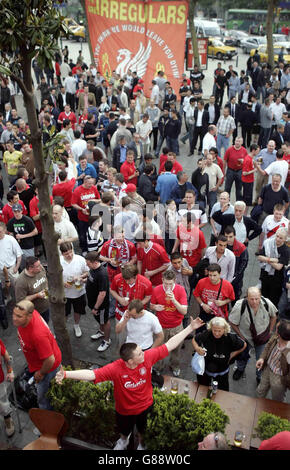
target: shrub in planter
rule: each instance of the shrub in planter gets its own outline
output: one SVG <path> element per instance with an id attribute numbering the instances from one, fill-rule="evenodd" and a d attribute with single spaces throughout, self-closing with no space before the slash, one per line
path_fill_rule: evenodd
<path id="1" fill-rule="evenodd" d="M 221 409 L 219 405 L 207 399 L 198 404 L 191 400 L 184 394 L 173 395 L 162 392 L 155 388 L 153 393 L 154 403 L 152 412 L 149 416 L 145 440 L 148 450 L 197 450 L 197 443 L 210 433 L 219 431 L 224 433 L 226 425 L 230 420 Z M 57 385 L 53 379 L 48 395 L 54 410 L 60 412 L 66 417 L 69 427 L 68 435 L 92 443 L 112 447 L 119 437 L 115 422 L 115 406 L 113 392 L 113 384 L 109 382 L 100 383 L 96 385 L 90 382 L 65 379 L 61 385 Z"/>
<path id="2" fill-rule="evenodd" d="M 113 384 L 110 382 L 104 382 L 96 385 L 90 382 L 70 380 L 68 379 L 63 381 L 62 385 L 57 385 L 53 380 L 48 395 L 54 410 L 62 413 L 68 421 L 69 429 L 68 433 L 73 437 L 78 438 L 91 443 L 112 447 L 114 443 L 119 437 L 116 427 L 115 420 L 115 409 L 113 393 Z"/>
<path id="3" fill-rule="evenodd" d="M 265 412 L 263 412 L 259 415 L 257 426 L 255 429 L 260 439 L 263 440 L 269 439 L 278 433 L 284 431 L 290 431 L 290 421 L 282 418 L 273 414 Z"/>
<path id="4" fill-rule="evenodd" d="M 206 398 L 198 404 L 189 399 L 187 395 L 183 394 L 172 395 L 164 393 L 155 388 L 153 395 L 154 399 L 154 405 L 151 413 L 148 418 L 145 438 L 145 442 L 148 450 L 166 450 L 170 451 L 183 450 L 196 450 L 198 442 L 203 440 L 206 435 L 212 432 L 220 432 L 224 433 L 226 425 L 229 421 L 228 417 L 222 410 L 219 405 Z"/>

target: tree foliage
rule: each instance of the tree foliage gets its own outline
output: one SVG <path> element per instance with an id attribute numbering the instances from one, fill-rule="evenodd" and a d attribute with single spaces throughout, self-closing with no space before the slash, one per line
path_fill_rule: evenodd
<path id="1" fill-rule="evenodd" d="M 54 0 L 1 0 L 0 17 L 0 73 L 9 75 L 19 86 L 23 94 L 24 104 L 26 108 L 30 133 L 29 139 L 32 145 L 35 164 L 35 183 L 38 188 L 40 219 L 42 226 L 42 236 L 46 250 L 48 265 L 48 276 L 50 311 L 56 337 L 61 350 L 64 363 L 73 365 L 72 354 L 69 337 L 66 329 L 64 309 L 65 300 L 62 275 L 62 269 L 60 263 L 57 244 L 58 236 L 54 230 L 54 222 L 52 216 L 49 187 L 48 182 L 50 162 L 59 144 L 58 140 L 50 142 L 43 149 L 42 138 L 42 131 L 39 125 L 35 109 L 31 70 L 32 60 L 37 57 L 38 64 L 43 68 L 47 67 L 51 68 L 58 46 L 58 40 L 61 34 L 66 36 L 67 32 L 60 11 L 54 7 Z"/>

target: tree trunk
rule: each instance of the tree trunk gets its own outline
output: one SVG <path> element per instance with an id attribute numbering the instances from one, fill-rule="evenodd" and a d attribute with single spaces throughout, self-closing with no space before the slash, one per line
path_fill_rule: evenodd
<path id="1" fill-rule="evenodd" d="M 197 3 L 197 0 L 189 0 L 188 11 L 188 16 L 189 28 L 190 30 L 193 49 L 194 60 L 194 64 L 199 66 L 200 68 L 200 60 L 198 50 L 198 46 L 195 27 L 194 24 L 194 14 Z"/>
<path id="2" fill-rule="evenodd" d="M 62 353 L 62 364 L 73 366 L 72 351 L 69 336 L 66 328 L 65 311 L 65 300 L 62 273 L 62 268 L 60 264 L 57 242 L 58 236 L 54 230 L 54 220 L 53 222 L 48 182 L 48 173 L 45 168 L 45 161 L 43 156 L 42 141 L 42 133 L 39 127 L 34 102 L 34 97 L 32 89 L 31 62 L 24 47 L 21 51 L 22 61 L 23 81 L 18 77 L 13 77 L 18 83 L 23 93 L 24 102 L 27 112 L 29 126 L 31 134 L 31 140 L 35 163 L 36 173 L 36 185 L 38 189 L 40 217 L 42 228 L 42 235 L 46 251 L 48 263 L 48 277 L 49 295 L 50 313 L 57 341 Z"/>
<path id="3" fill-rule="evenodd" d="M 274 59 L 274 55 L 273 40 L 272 33 L 273 35 L 274 14 L 274 10 L 277 5 L 278 1 L 279 0 L 268 0 L 268 9 L 266 23 L 267 46 L 268 56 L 268 62 L 273 69 L 275 64 Z"/>

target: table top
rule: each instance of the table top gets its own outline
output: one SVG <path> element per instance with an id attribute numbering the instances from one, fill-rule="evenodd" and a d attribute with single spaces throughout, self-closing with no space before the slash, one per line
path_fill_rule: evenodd
<path id="1" fill-rule="evenodd" d="M 280 417 L 286 419 L 290 420 L 290 404 L 264 398 L 256 398 L 256 406 L 254 418 L 253 423 L 252 435 L 256 434 L 255 428 L 256 428 L 259 416 L 264 411 L 268 413 L 271 413 Z M 252 437 L 251 442 L 251 447 L 255 448 L 259 448 L 261 442 L 260 438 L 256 437 Z"/>
<path id="2" fill-rule="evenodd" d="M 178 393 L 183 393 L 185 385 L 187 384 L 189 388 L 189 393 L 188 395 L 190 399 L 195 400 L 195 398 L 198 388 L 198 382 L 189 381 L 166 375 L 164 375 L 164 385 L 165 389 L 164 392 L 167 393 L 171 393 L 171 381 L 175 379 L 178 385 Z"/>
<path id="3" fill-rule="evenodd" d="M 245 437 L 240 448 L 248 449 L 250 448 L 253 423 L 253 419 L 256 407 L 256 399 L 247 396 L 221 390 L 218 389 L 216 393 L 212 396 L 211 400 L 219 404 L 222 409 L 228 416 L 230 420 L 230 424 L 227 424 L 225 432 L 230 443 L 232 446 L 234 442 L 235 431 L 241 431 L 244 433 Z M 199 385 L 195 400 L 198 403 L 207 396 L 208 387 L 206 386 Z"/>
<path id="4" fill-rule="evenodd" d="M 274 414 L 282 418 L 290 419 L 290 404 L 263 398 L 253 398 L 248 396 L 230 392 L 223 391 L 218 389 L 215 395 L 211 398 L 214 402 L 218 403 L 224 412 L 228 415 L 230 422 L 226 427 L 225 433 L 231 445 L 234 445 L 234 438 L 236 430 L 244 433 L 245 437 L 241 446 L 242 449 L 259 448 L 261 441 L 258 437 L 254 437 L 256 433 L 255 430 L 259 416 L 263 411 Z M 171 393 L 171 381 L 174 380 L 178 383 L 178 393 L 183 393 L 185 384 L 189 386 L 189 398 L 199 403 L 205 398 L 207 398 L 208 388 L 207 386 L 200 385 L 196 382 L 180 379 L 172 376 L 164 375 L 164 393 Z"/>

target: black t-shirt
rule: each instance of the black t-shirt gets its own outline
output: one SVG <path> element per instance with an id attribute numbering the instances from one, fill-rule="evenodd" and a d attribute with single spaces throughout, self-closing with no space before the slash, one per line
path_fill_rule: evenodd
<path id="1" fill-rule="evenodd" d="M 211 331 L 207 330 L 197 335 L 195 339 L 198 345 L 207 349 L 207 354 L 205 357 L 205 367 L 206 371 L 213 373 L 224 372 L 229 366 L 229 361 L 231 352 L 236 351 L 242 348 L 244 343 L 236 334 L 228 333 L 230 334 L 224 335 L 218 339 L 214 337 Z"/>
<path id="2" fill-rule="evenodd" d="M 15 237 L 17 234 L 24 235 L 22 234 L 27 234 L 31 232 L 35 229 L 35 225 L 31 218 L 27 216 L 23 215 L 21 219 L 19 220 L 18 220 L 14 217 L 8 221 L 7 228 L 8 232 L 13 233 Z M 26 238 L 17 241 L 22 249 L 30 249 L 34 247 L 34 236 Z"/>
<path id="3" fill-rule="evenodd" d="M 273 214 L 273 210 L 275 205 L 278 204 L 283 204 L 289 202 L 289 199 L 287 191 L 285 187 L 281 186 L 280 190 L 276 192 L 275 191 L 274 192 L 270 183 L 262 188 L 261 194 L 260 196 L 263 200 L 263 205 L 262 203 L 263 211 L 264 211 L 268 214 Z"/>
<path id="4" fill-rule="evenodd" d="M 87 279 L 86 286 L 86 292 L 88 301 L 88 305 L 91 309 L 95 306 L 97 298 L 100 292 L 106 291 L 106 295 L 99 309 L 99 310 L 103 310 L 103 309 L 107 310 L 109 307 L 109 280 L 107 270 L 104 266 L 100 265 L 100 267 L 94 270 L 90 270 L 89 275 Z"/>

